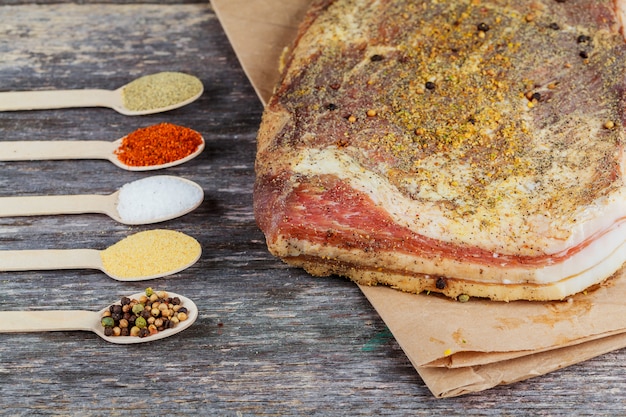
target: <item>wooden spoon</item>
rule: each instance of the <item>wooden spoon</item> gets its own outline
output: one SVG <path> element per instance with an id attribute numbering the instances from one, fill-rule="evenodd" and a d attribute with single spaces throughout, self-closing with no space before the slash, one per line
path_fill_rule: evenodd
<path id="1" fill-rule="evenodd" d="M 178 183 L 181 190 L 185 187 L 192 187 L 197 190 L 197 198 L 192 205 L 176 200 L 177 195 L 165 196 L 167 189 L 160 192 L 156 189 L 155 196 L 163 196 L 163 201 L 137 201 L 126 193 L 123 197 L 126 205 L 136 205 L 138 210 L 143 209 L 146 217 L 131 217 L 120 213 L 118 206 L 122 189 L 108 195 L 69 195 L 0 197 L 0 217 L 29 216 L 90 213 L 103 213 L 122 224 L 133 225 L 141 225 L 157 223 L 173 219 L 184 215 L 194 210 L 202 203 L 204 194 L 202 188 L 194 182 L 183 178 L 172 176 L 157 176 L 141 179 L 125 185 L 127 186 L 140 186 L 148 180 L 162 178 L 166 179 L 172 184 Z M 154 204 L 159 204 L 158 212 L 167 214 L 152 217 L 149 212 L 154 212 Z M 168 207 L 169 203 L 173 207 Z"/>
<path id="2" fill-rule="evenodd" d="M 201 256 L 200 244 L 195 239 L 178 232 L 166 231 L 182 235 L 188 240 L 193 242 L 197 248 L 197 252 L 189 252 L 189 248 L 184 248 L 180 255 L 174 252 L 169 255 L 177 258 L 177 263 L 169 268 L 171 269 L 149 275 L 121 276 L 107 269 L 104 264 L 103 255 L 106 250 L 86 249 L 46 249 L 24 250 L 0 250 L 0 271 L 21 271 L 44 270 L 75 269 L 99 269 L 111 278 L 120 281 L 140 281 L 153 279 L 175 274 L 193 265 Z M 143 254 L 143 262 L 147 265 L 159 264 L 160 260 L 155 258 L 161 256 L 157 253 L 152 253 L 148 243 L 145 247 L 134 247 L 125 254 L 128 259 L 139 258 L 136 254 Z"/>
<path id="3" fill-rule="evenodd" d="M 56 141 L 0 141 L 0 161 L 23 161 L 46 160 L 89 159 L 101 159 L 108 160 L 118 167 L 130 171 L 145 171 L 162 169 L 182 164 L 194 158 L 202 152 L 205 146 L 205 142 L 203 136 L 201 145 L 191 154 L 183 158 L 164 164 L 144 166 L 134 166 L 123 163 L 114 152 L 122 145 L 124 137 L 112 142 L 106 141 L 68 141 L 64 140 Z"/>
<path id="4" fill-rule="evenodd" d="M 192 325 L 198 317 L 198 309 L 195 303 L 190 299 L 174 293 L 168 292 L 170 297 L 179 297 L 183 305 L 188 311 L 188 318 L 175 326 L 146 337 L 130 336 L 106 336 L 101 322 L 102 314 L 110 308 L 108 306 L 99 311 L 75 310 L 48 310 L 26 311 L 0 311 L 0 333 L 11 333 L 57 331 L 91 331 L 108 342 L 119 344 L 130 344 L 150 342 L 172 336 L 183 331 Z M 128 298 L 137 298 L 144 293 L 137 293 Z"/>
<path id="5" fill-rule="evenodd" d="M 167 106 L 142 110 L 132 110 L 124 107 L 123 91 L 130 83 L 115 90 L 93 89 L 71 90 L 55 90 L 21 91 L 0 92 L 0 111 L 38 110 L 83 107 L 108 107 L 124 115 L 130 116 L 145 115 L 163 112 L 182 107 L 198 99 L 203 94 L 203 87 L 195 95 L 176 103 Z M 158 75 L 163 73 L 153 74 Z M 193 77 L 199 82 L 197 78 Z"/>

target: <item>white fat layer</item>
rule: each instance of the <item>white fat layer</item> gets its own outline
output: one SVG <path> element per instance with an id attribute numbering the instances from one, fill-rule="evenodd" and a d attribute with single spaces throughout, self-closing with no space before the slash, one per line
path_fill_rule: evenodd
<path id="1" fill-rule="evenodd" d="M 316 253 L 320 259 L 340 259 L 347 263 L 358 263 L 363 267 L 368 265 L 374 270 L 379 270 L 384 265 L 389 273 L 397 272 L 408 276 L 417 275 L 441 275 L 465 281 L 490 285 L 497 284 L 514 287 L 531 284 L 554 288 L 549 298 L 558 299 L 557 293 L 565 296 L 581 291 L 610 277 L 626 261 L 626 243 L 621 237 L 626 231 L 626 223 L 620 223 L 607 233 L 599 237 L 581 251 L 561 261 L 554 259 L 546 265 L 526 266 L 513 266 L 505 261 L 493 264 L 483 263 L 478 258 L 476 261 L 447 258 L 438 258 L 434 260 L 429 257 L 422 258 L 419 253 L 409 254 L 394 252 L 380 252 L 364 258 L 361 251 L 344 249 L 303 240 L 293 240 L 275 242 L 274 249 L 287 257 L 297 257 L 304 253 Z"/>
<path id="2" fill-rule="evenodd" d="M 566 279 L 573 279 L 586 284 L 583 288 L 597 283 L 599 278 L 604 279 L 610 276 L 626 262 L 626 242 L 624 238 L 626 234 L 626 224 L 622 222 L 615 225 L 612 229 L 598 237 L 582 250 L 561 262 L 537 270 L 535 283 L 544 284 Z"/>
<path id="3" fill-rule="evenodd" d="M 424 236 L 462 246 L 477 247 L 496 253 L 534 256 L 559 254 L 592 238 L 599 238 L 605 245 L 604 253 L 609 253 L 625 240 L 611 230 L 626 211 L 626 193 L 622 190 L 581 209 L 577 214 L 566 219 L 552 218 L 548 215 L 520 216 L 504 207 L 499 208 L 500 212 L 489 218 L 492 223 L 497 216 L 496 226 L 485 227 L 479 216 L 462 216 L 446 210 L 437 202 L 446 196 L 436 197 L 438 190 L 431 190 L 427 198 L 413 199 L 402 193 L 381 175 L 366 169 L 353 158 L 335 147 L 302 150 L 300 157 L 292 168 L 297 174 L 308 175 L 332 174 L 347 182 L 355 189 L 369 196 L 375 204 L 386 210 L 396 223 Z M 508 186 L 533 192 L 534 183 L 508 184 Z M 532 242 L 533 251 L 522 251 L 520 242 Z M 562 235 L 564 230 L 568 232 L 567 236 Z M 607 229 L 611 231 L 601 236 Z M 551 235 L 556 230 L 558 235 Z M 591 249 L 586 248 L 585 253 Z"/>

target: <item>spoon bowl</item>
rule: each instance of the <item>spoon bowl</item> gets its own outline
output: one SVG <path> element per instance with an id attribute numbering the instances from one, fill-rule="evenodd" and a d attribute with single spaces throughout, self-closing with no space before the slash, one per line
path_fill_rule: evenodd
<path id="1" fill-rule="evenodd" d="M 146 337 L 130 336 L 109 336 L 105 335 L 101 320 L 103 313 L 108 310 L 110 305 L 105 307 L 99 311 L 77 310 L 51 310 L 17 311 L 0 311 L 0 333 L 18 333 L 52 331 L 91 331 L 110 343 L 119 344 L 131 344 L 151 342 L 175 335 L 190 327 L 196 320 L 198 316 L 198 308 L 192 300 L 179 294 L 168 292 L 169 296 L 179 298 L 184 306 L 188 311 L 186 320 L 179 322 L 176 326 Z M 137 299 L 144 293 L 137 293 L 128 297 Z"/>
<path id="2" fill-rule="evenodd" d="M 136 110 L 128 108 L 125 104 L 124 95 L 127 88 L 144 77 L 158 77 L 166 72 L 142 77 L 114 90 L 94 89 L 70 90 L 11 91 L 7 92 L 0 92 L 0 111 L 11 111 L 34 110 L 88 107 L 105 107 L 110 108 L 124 115 L 131 116 L 148 115 L 173 110 L 185 106 L 198 99 L 202 94 L 204 89 L 200 80 L 192 75 L 177 73 L 172 73 L 190 78 L 198 87 L 193 94 L 183 98 L 172 104 Z"/>
<path id="3" fill-rule="evenodd" d="M 118 167 L 128 171 L 148 171 L 168 168 L 182 164 L 189 161 L 199 155 L 205 149 L 205 139 L 200 135 L 202 141 L 195 151 L 183 158 L 164 164 L 141 166 L 134 166 L 123 163 L 115 153 L 121 146 L 125 137 L 112 141 L 70 141 L 66 140 L 50 141 L 0 141 L 0 161 L 24 161 L 47 160 L 94 159 L 108 160 Z"/>
<path id="4" fill-rule="evenodd" d="M 185 157 L 168 163 L 142 166 L 135 166 L 126 164 L 120 160 L 114 152 L 116 150 L 120 147 L 124 138 L 121 138 L 111 143 L 115 145 L 113 152 L 105 157 L 116 166 L 125 170 L 138 172 L 143 171 L 148 171 L 164 169 L 183 164 L 197 157 L 205 149 L 205 141 L 202 136 L 202 142 L 195 151 Z M 0 145 L 0 160 L 2 160 L 2 156 L 1 151 L 2 147 Z"/>

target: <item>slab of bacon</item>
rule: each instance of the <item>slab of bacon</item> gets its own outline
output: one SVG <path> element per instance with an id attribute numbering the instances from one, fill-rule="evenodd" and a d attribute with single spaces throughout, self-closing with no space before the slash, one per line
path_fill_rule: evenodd
<path id="1" fill-rule="evenodd" d="M 623 146 L 625 137 L 626 44 L 621 33 L 621 2 L 581 0 L 543 1 L 474 0 L 445 2 L 394 0 L 315 0 L 303 23 L 296 41 L 284 57 L 282 78 L 266 109 L 259 132 L 254 199 L 255 214 L 270 251 L 288 263 L 303 267 L 313 275 L 343 275 L 363 284 L 384 284 L 408 292 L 436 291 L 454 297 L 464 294 L 498 300 L 560 300 L 600 283 L 613 275 L 626 261 L 626 194 Z"/>

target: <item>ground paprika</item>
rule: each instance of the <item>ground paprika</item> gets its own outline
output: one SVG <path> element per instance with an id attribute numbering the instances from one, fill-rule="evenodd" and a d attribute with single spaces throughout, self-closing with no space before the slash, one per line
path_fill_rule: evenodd
<path id="1" fill-rule="evenodd" d="M 162 123 L 138 129 L 123 138 L 120 146 L 114 151 L 120 161 L 129 166 L 150 166 L 166 164 L 180 160 L 195 152 L 203 142 L 202 136 L 197 132 L 188 128 L 168 123 Z"/>

